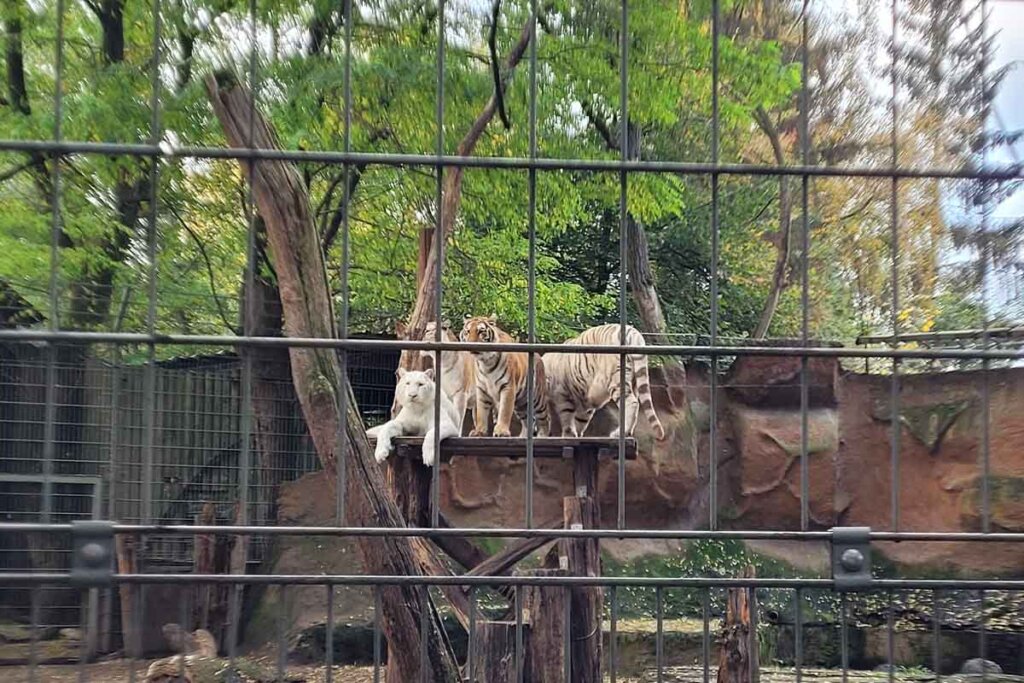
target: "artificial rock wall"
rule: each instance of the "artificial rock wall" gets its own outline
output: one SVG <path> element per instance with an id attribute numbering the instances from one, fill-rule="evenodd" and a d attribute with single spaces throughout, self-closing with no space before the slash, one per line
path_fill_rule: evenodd
<path id="1" fill-rule="evenodd" d="M 720 525 L 726 528 L 788 530 L 800 529 L 801 454 L 804 434 L 799 358 L 742 357 L 719 385 L 715 425 L 718 475 L 717 503 Z M 880 530 L 892 529 L 893 426 L 890 376 L 843 373 L 835 359 L 818 358 L 809 360 L 806 427 L 810 527 L 824 530 L 834 525 L 864 525 Z M 981 531 L 985 374 L 979 371 L 906 374 L 899 382 L 898 472 L 899 528 L 905 531 Z M 710 393 L 704 372 L 688 372 L 685 407 L 672 406 L 660 375 L 652 372 L 657 410 L 670 435 L 663 443 L 654 442 L 643 420 L 638 421 L 639 458 L 626 466 L 626 522 L 630 528 L 706 528 L 709 503 Z M 991 530 L 1024 531 L 1024 368 L 994 369 L 987 372 L 989 503 Z M 475 526 L 523 526 L 525 473 L 524 462 L 456 459 L 444 473 L 443 505 L 457 523 Z M 1010 544 L 975 545 L 942 543 L 885 544 L 880 549 L 896 563 L 910 567 L 1008 574 L 1024 574 L 1024 548 Z M 571 471 L 564 462 L 538 462 L 534 480 L 534 520 L 538 525 L 561 517 L 561 497 L 570 493 Z M 616 466 L 605 464 L 600 476 L 602 515 L 607 527 L 616 520 Z"/>

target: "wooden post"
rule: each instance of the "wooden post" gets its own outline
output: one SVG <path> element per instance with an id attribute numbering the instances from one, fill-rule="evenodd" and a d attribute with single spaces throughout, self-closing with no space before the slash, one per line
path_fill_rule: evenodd
<path id="1" fill-rule="evenodd" d="M 757 610 L 755 592 L 753 588 L 729 588 L 727 596 L 727 607 L 725 623 L 720 641 L 721 646 L 717 679 L 718 683 L 759 683 L 759 653 L 756 617 Z M 751 578 L 755 575 L 751 566 L 744 573 L 744 577 Z"/>
<path id="2" fill-rule="evenodd" d="M 566 602 L 568 598 L 568 589 L 563 586 L 526 586 L 523 592 L 523 622 L 529 625 L 529 637 L 527 641 L 525 679 L 526 683 L 570 683 L 565 678 Z M 559 569 L 537 569 L 524 573 L 533 576 L 566 576 L 567 571 Z"/>
<path id="3" fill-rule="evenodd" d="M 601 683 L 603 591 L 599 586 L 578 586 L 570 589 L 571 680 L 575 683 Z M 597 477 L 597 456 L 578 453 L 574 460 L 574 481 L 576 496 L 563 498 L 564 526 L 568 529 L 595 529 L 599 527 L 599 516 L 595 497 Z M 601 572 L 598 539 L 567 538 L 560 541 L 561 553 L 560 562 L 572 576 L 599 577 Z"/>
<path id="4" fill-rule="evenodd" d="M 135 603 L 139 597 L 136 585 L 122 584 L 119 588 L 121 619 L 121 626 L 124 650 L 129 657 L 138 658 L 142 655 L 140 624 L 135 623 Z M 137 574 L 137 557 L 136 546 L 139 541 L 138 537 L 119 534 L 115 536 L 115 550 L 118 574 Z"/>
<path id="5" fill-rule="evenodd" d="M 474 674 L 470 683 L 517 683 L 515 658 L 516 626 L 514 621 L 483 621 L 477 623 L 472 668 Z"/>

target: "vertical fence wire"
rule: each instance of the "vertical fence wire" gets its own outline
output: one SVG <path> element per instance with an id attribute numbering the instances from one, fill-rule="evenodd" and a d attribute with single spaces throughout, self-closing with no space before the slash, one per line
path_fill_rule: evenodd
<path id="1" fill-rule="evenodd" d="M 351 166 L 347 161 L 343 166 L 340 285 L 342 303 L 339 315 L 339 334 L 341 339 L 349 339 L 350 296 L 349 283 L 350 251 L 350 240 Z M 336 517 L 340 526 L 345 523 L 349 449 L 348 430 L 349 392 L 346 384 L 344 390 L 338 392 L 339 428 L 339 439 L 337 465 L 338 477 L 336 500 Z M 346 154 L 351 152 L 352 104 L 352 0 L 343 0 L 344 45 L 343 88 L 344 119 L 343 128 L 343 148 Z M 343 382 L 349 378 L 349 353 L 343 348 L 339 353 L 340 377 Z M 436 379 L 439 391 L 441 387 L 441 367 L 436 365 Z"/>
<path id="2" fill-rule="evenodd" d="M 708 388 L 709 392 L 709 461 L 708 484 L 708 516 L 709 530 L 714 531 L 718 528 L 718 426 L 717 421 L 718 407 L 718 355 L 712 354 L 710 360 Z M 711 240 L 709 344 L 716 347 L 718 343 L 719 309 L 719 284 L 718 280 L 720 254 L 719 231 L 719 174 L 713 171 L 710 178 L 711 186 Z M 712 78 L 711 153 L 712 165 L 717 168 L 720 160 L 719 145 L 719 82 L 720 78 L 719 69 L 720 9 L 720 0 L 712 0 L 712 56 L 711 60 Z"/>
<path id="3" fill-rule="evenodd" d="M 440 342 L 442 338 L 442 312 L 444 251 L 446 240 L 444 210 L 444 187 L 445 167 L 442 162 L 445 149 L 444 122 L 445 118 L 445 69 L 446 47 L 445 0 L 438 0 L 438 44 L 437 48 L 436 117 L 437 134 L 436 143 L 437 166 L 436 207 L 436 225 L 434 236 L 436 290 L 434 306 L 435 342 Z M 431 529 L 439 526 L 440 506 L 440 439 L 442 352 L 438 349 L 434 354 L 434 366 L 438 379 L 434 399 L 434 444 L 435 461 L 431 469 L 430 520 Z"/>
<path id="4" fill-rule="evenodd" d="M 991 531 L 990 506 L 990 477 L 991 420 L 990 407 L 991 394 L 990 363 L 987 359 L 982 359 L 982 379 L 981 416 L 982 442 L 980 467 L 982 475 L 980 504 L 981 510 L 981 525 L 984 532 Z M 980 229 L 982 237 L 981 264 L 982 271 L 981 296 L 982 324 L 982 348 L 987 350 L 990 346 L 990 313 L 988 301 L 988 265 L 990 261 L 988 216 L 991 198 L 990 193 L 991 181 L 981 180 L 982 205 L 980 211 Z M 981 35 L 980 46 L 981 63 L 979 68 L 981 123 L 984 136 L 988 137 L 986 99 L 988 95 L 988 7 L 987 0 L 981 0 L 980 31 Z M 986 138 L 981 145 L 981 170 L 987 170 L 987 154 L 989 142 Z"/>
<path id="5" fill-rule="evenodd" d="M 900 443 L 902 428 L 900 417 L 900 363 L 898 358 L 893 358 L 891 367 L 890 398 L 890 418 L 891 430 L 890 445 L 891 487 L 890 516 L 893 531 L 900 531 Z M 899 229 L 899 180 L 895 173 L 890 180 L 890 210 L 891 290 L 891 304 L 892 348 L 897 348 L 901 325 L 899 268 L 900 260 Z M 892 0 L 891 75 L 891 160 L 893 170 L 899 168 L 899 108 L 898 97 L 899 17 L 898 0 Z"/>
<path id="6" fill-rule="evenodd" d="M 620 192 L 619 201 L 619 290 L 618 303 L 619 325 L 619 346 L 626 346 L 627 304 L 627 276 L 629 215 L 628 210 L 628 172 L 623 168 L 620 172 L 619 185 Z M 632 145 L 629 118 L 628 95 L 629 21 L 628 0 L 622 0 L 621 7 L 619 71 L 620 125 L 620 139 L 621 157 L 624 162 L 631 159 L 630 149 Z M 627 429 L 625 408 L 627 395 L 626 378 L 626 353 L 621 353 L 619 357 L 619 399 L 617 407 L 619 421 L 617 457 L 617 503 L 616 528 L 625 529 L 625 433 Z M 596 495 L 596 491 L 587 495 Z"/>
<path id="7" fill-rule="evenodd" d="M 808 357 L 804 354 L 800 359 L 800 413 L 801 417 L 800 470 L 800 529 L 806 531 L 809 527 L 809 410 Z M 809 177 L 805 172 L 801 177 L 801 256 L 800 260 L 801 280 L 801 346 L 806 349 L 809 344 L 809 252 L 810 248 L 809 221 Z M 805 167 L 809 166 L 810 160 L 809 120 L 810 116 L 808 75 L 809 69 L 808 17 L 809 7 L 808 0 L 803 0 L 801 12 L 801 47 L 800 130 L 800 146 L 801 164 Z"/>
<path id="8" fill-rule="evenodd" d="M 529 344 L 536 342 L 536 248 L 537 178 L 536 169 L 532 166 L 527 170 L 528 198 L 528 257 L 527 280 L 527 336 Z M 525 506 L 526 528 L 534 528 L 534 437 L 536 418 L 534 407 L 534 398 L 536 390 L 536 354 L 531 350 L 528 354 L 527 381 L 526 473 Z M 528 101 L 528 114 L 529 158 L 534 161 L 537 157 L 537 71 L 538 11 L 537 0 L 530 0 L 529 86 Z M 548 420 L 548 430 L 550 434 L 552 413 L 549 409 Z M 549 395 L 545 385 L 543 395 Z M 498 87 L 502 87 L 499 79 Z"/>

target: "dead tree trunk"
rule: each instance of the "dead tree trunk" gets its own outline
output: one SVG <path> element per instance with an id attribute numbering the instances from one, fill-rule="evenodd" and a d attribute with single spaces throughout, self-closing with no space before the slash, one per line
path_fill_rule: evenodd
<path id="1" fill-rule="evenodd" d="M 351 524 L 369 526 L 406 526 L 396 506 L 387 494 L 384 478 L 372 456 L 351 389 L 332 350 L 294 347 L 289 350 L 294 385 L 317 453 L 330 481 L 337 482 L 339 453 L 346 454 L 345 513 Z M 335 322 L 327 285 L 326 270 L 306 191 L 295 167 L 281 160 L 264 160 L 257 163 L 244 159 L 239 161 L 251 184 L 256 203 L 266 224 L 268 241 L 278 279 L 287 337 L 335 338 Z M 443 638 L 436 612 L 425 587 L 407 586 L 381 586 L 382 626 L 389 645 L 389 681 L 457 681 L 458 675 L 455 659 Z M 229 74 L 207 77 L 206 86 L 214 110 L 232 147 L 246 147 L 250 139 L 255 148 L 279 149 L 277 138 L 267 121 L 250 106 L 250 93 Z M 365 568 L 372 574 L 422 576 L 410 539 L 391 537 L 373 539 L 362 537 L 357 541 Z M 433 617 L 426 636 L 426 671 L 421 671 L 420 644 L 420 615 L 425 612 Z M 346 428 L 339 444 L 341 422 L 338 394 L 348 392 Z"/>
<path id="2" fill-rule="evenodd" d="M 641 331 L 647 334 L 654 345 L 665 345 L 669 343 L 667 321 L 658 296 L 654 274 L 651 263 L 647 233 L 631 214 L 626 215 L 626 269 L 629 287 L 640 321 Z M 671 404 L 678 409 L 685 404 L 686 375 L 682 362 L 676 358 L 664 358 L 663 369 L 668 386 L 667 391 Z M 632 160 L 641 160 L 639 128 L 630 122 L 627 127 L 627 159 Z"/>

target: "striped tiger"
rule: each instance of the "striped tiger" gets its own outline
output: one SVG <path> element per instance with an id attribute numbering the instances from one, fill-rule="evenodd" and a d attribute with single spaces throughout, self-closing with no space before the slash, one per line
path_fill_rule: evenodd
<path id="1" fill-rule="evenodd" d="M 544 354 L 544 360 L 548 383 L 548 391 L 553 407 L 559 417 L 563 436 L 583 436 L 595 412 L 610 403 L 617 407 L 620 395 L 620 356 L 611 354 L 583 353 L 559 353 Z M 644 354 L 631 354 L 626 356 L 624 393 L 626 402 L 625 407 L 626 434 L 632 436 L 640 409 L 642 407 L 658 440 L 664 439 L 665 431 L 654 409 L 651 393 L 647 359 Z M 568 345 L 620 345 L 620 324 L 608 324 L 587 329 L 578 336 L 563 342 Z M 631 326 L 626 326 L 626 346 L 644 346 L 645 342 L 640 332 Z M 617 427 L 609 436 L 617 437 L 620 431 Z M 619 414 L 617 409 L 614 416 L 617 422 Z"/>
<path id="2" fill-rule="evenodd" d="M 522 424 L 521 436 L 526 436 L 528 354 L 517 352 L 472 352 L 476 360 L 476 408 L 474 412 L 474 427 L 469 436 L 487 436 L 491 412 L 494 405 L 498 406 L 493 436 L 510 436 L 512 413 L 516 414 Z M 498 327 L 496 316 L 467 317 L 460 335 L 461 341 L 479 343 L 510 343 L 514 341 L 510 335 Z M 541 357 L 536 356 L 534 366 L 533 407 L 535 436 L 547 436 L 549 429 L 548 405 L 544 365 Z"/>

